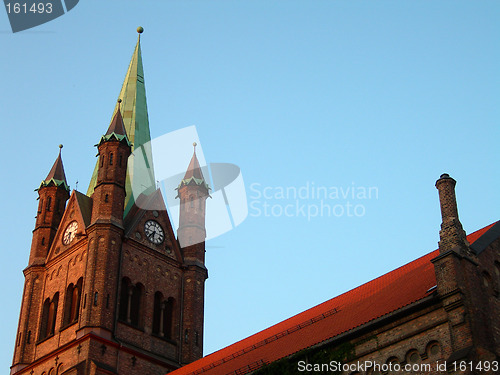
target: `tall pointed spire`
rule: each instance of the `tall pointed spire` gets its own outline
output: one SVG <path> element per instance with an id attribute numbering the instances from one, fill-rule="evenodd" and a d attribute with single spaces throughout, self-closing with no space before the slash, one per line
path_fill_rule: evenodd
<path id="1" fill-rule="evenodd" d="M 119 96 L 121 100 L 121 105 L 117 103 L 113 112 L 112 123 L 119 108 L 121 109 L 121 115 L 128 139 L 132 145 L 132 152 L 135 152 L 134 156 L 130 157 L 128 163 L 129 167 L 126 179 L 125 217 L 140 192 L 148 194 L 155 190 L 155 179 L 154 175 L 149 124 L 147 106 L 141 50 L 140 43 L 140 35 L 143 31 L 143 27 L 139 27 L 137 31 L 139 35 Z M 92 195 L 96 184 L 97 176 L 97 162 L 87 193 L 88 196 Z"/>
<path id="2" fill-rule="evenodd" d="M 65 173 L 61 156 L 61 151 L 63 146 L 61 143 L 59 146 L 59 154 L 45 180 L 44 179 L 39 187 L 48 186 L 51 182 L 56 186 L 63 186 L 69 192 L 69 187 L 67 184 Z"/>

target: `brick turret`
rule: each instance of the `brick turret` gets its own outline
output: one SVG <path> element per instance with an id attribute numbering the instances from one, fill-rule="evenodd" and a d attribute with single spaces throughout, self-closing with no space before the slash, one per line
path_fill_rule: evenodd
<path id="1" fill-rule="evenodd" d="M 178 234 L 178 239 L 182 248 L 186 268 L 184 280 L 184 300 L 182 346 L 182 363 L 188 363 L 200 358 L 203 353 L 203 326 L 204 304 L 204 284 L 208 274 L 205 264 L 205 240 L 206 236 L 205 219 L 206 200 L 209 196 L 209 188 L 203 176 L 196 154 L 196 143 L 194 143 L 194 152 L 186 173 L 178 188 L 178 197 L 180 201 L 180 210 Z"/>
<path id="2" fill-rule="evenodd" d="M 48 175 L 41 183 L 38 189 L 39 203 L 33 235 L 28 267 L 24 271 L 25 281 L 19 322 L 13 361 L 13 367 L 21 368 L 34 359 L 36 343 L 39 330 L 38 320 L 42 303 L 44 267 L 49 250 L 61 221 L 66 202 L 69 197 L 69 187 L 66 181 L 61 155 L 61 144 L 59 154 Z"/>
<path id="3" fill-rule="evenodd" d="M 122 247 L 123 233 L 123 218 L 125 195 L 125 184 L 127 168 L 127 161 L 131 151 L 131 146 L 126 134 L 120 109 L 118 109 L 106 133 L 97 145 L 99 159 L 96 185 L 92 197 L 93 201 L 91 225 L 87 229 L 89 245 L 89 261 L 85 279 L 89 281 L 84 285 L 84 293 L 89 299 L 89 308 L 85 309 L 83 317 L 82 326 L 93 327 L 99 327 L 98 332 L 101 336 L 109 338 L 113 329 L 116 314 L 120 252 Z M 87 328 L 86 331 L 97 331 L 93 328 Z"/>
<path id="4" fill-rule="evenodd" d="M 69 187 L 67 184 L 62 161 L 61 154 L 62 145 L 61 144 L 59 154 L 50 171 L 46 178 L 41 183 L 38 189 L 39 203 L 33 235 L 29 263 L 29 265 L 37 265 L 44 264 L 50 247 L 60 223 L 65 207 L 66 202 L 69 197 Z"/>

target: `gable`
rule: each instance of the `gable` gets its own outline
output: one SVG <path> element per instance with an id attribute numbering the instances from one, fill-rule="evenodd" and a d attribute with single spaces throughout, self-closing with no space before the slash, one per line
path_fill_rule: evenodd
<path id="1" fill-rule="evenodd" d="M 90 224 L 92 207 L 92 199 L 76 191 L 73 191 L 69 199 L 57 231 L 47 256 L 46 263 L 66 252 L 69 249 L 86 237 L 86 227 Z M 63 242 L 64 235 L 71 224 L 72 229 L 77 228 L 75 231 L 76 233 L 73 239 L 68 243 Z"/>
<path id="2" fill-rule="evenodd" d="M 371 281 L 288 319 L 172 372 L 173 375 L 192 374 L 227 374 L 231 373 L 246 374 L 268 364 L 347 332 L 432 295 L 436 281 L 432 259 L 439 255 L 439 250 L 435 250 L 409 263 Z M 473 243 L 495 225 L 492 224 L 467 236 L 469 243 Z"/>
<path id="3" fill-rule="evenodd" d="M 125 230 L 125 237 L 148 248 L 153 249 L 166 256 L 177 261 L 182 262 L 182 258 L 177 240 L 176 240 L 171 223 L 160 189 L 148 196 L 140 195 L 131 209 L 124 222 Z M 154 238 L 148 238 L 148 228 L 152 225 L 159 225 L 164 235 L 164 239 L 159 243 L 155 243 Z"/>

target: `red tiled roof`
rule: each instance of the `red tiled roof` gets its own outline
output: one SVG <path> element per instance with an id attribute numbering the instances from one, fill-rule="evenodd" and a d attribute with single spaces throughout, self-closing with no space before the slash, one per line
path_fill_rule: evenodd
<path id="1" fill-rule="evenodd" d="M 430 260 L 438 255 L 440 251 L 436 250 L 403 266 L 336 297 L 209 355 L 170 373 L 174 375 L 201 374 L 208 375 L 245 374 L 258 368 L 265 364 L 273 362 L 360 326 L 375 319 L 400 309 L 429 295 L 429 289 L 436 285 L 434 268 Z M 494 225 L 494 223 L 467 236 L 468 242 L 472 243 Z"/>

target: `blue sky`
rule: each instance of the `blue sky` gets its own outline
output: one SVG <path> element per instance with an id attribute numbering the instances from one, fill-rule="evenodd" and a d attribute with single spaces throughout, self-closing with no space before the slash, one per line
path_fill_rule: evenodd
<path id="1" fill-rule="evenodd" d="M 233 230 L 206 243 L 209 278 L 206 283 L 205 355 L 394 269 L 438 247 L 440 214 L 435 181 L 444 171 L 456 179 L 459 214 L 468 234 L 499 219 L 499 172 L 500 4 L 495 1 L 166 1 L 82 1 L 63 17 L 33 29 L 12 35 L 5 12 L 0 12 L 2 89 L 0 93 L 4 150 L 1 231 L 2 334 L 0 368 L 10 367 L 23 285 L 23 270 L 27 264 L 36 209 L 36 187 L 47 174 L 62 142 L 64 163 L 69 185 L 85 192 L 95 163 L 95 144 L 108 125 L 137 37 L 136 26 L 143 25 L 142 50 L 152 138 L 195 124 L 206 161 L 230 163 L 240 166 L 249 204 L 262 208 L 266 203 L 278 213 L 287 205 L 320 207 L 321 201 L 310 196 L 303 198 L 258 197 L 258 193 L 316 185 L 332 189 L 373 187 L 378 193 L 376 197 L 327 199 L 322 203 L 332 206 L 361 205 L 364 215 L 320 215 L 308 219 L 296 210 L 290 215 L 265 215 L 249 208 L 248 218 Z M 188 164 L 183 156 L 174 162 Z"/>

